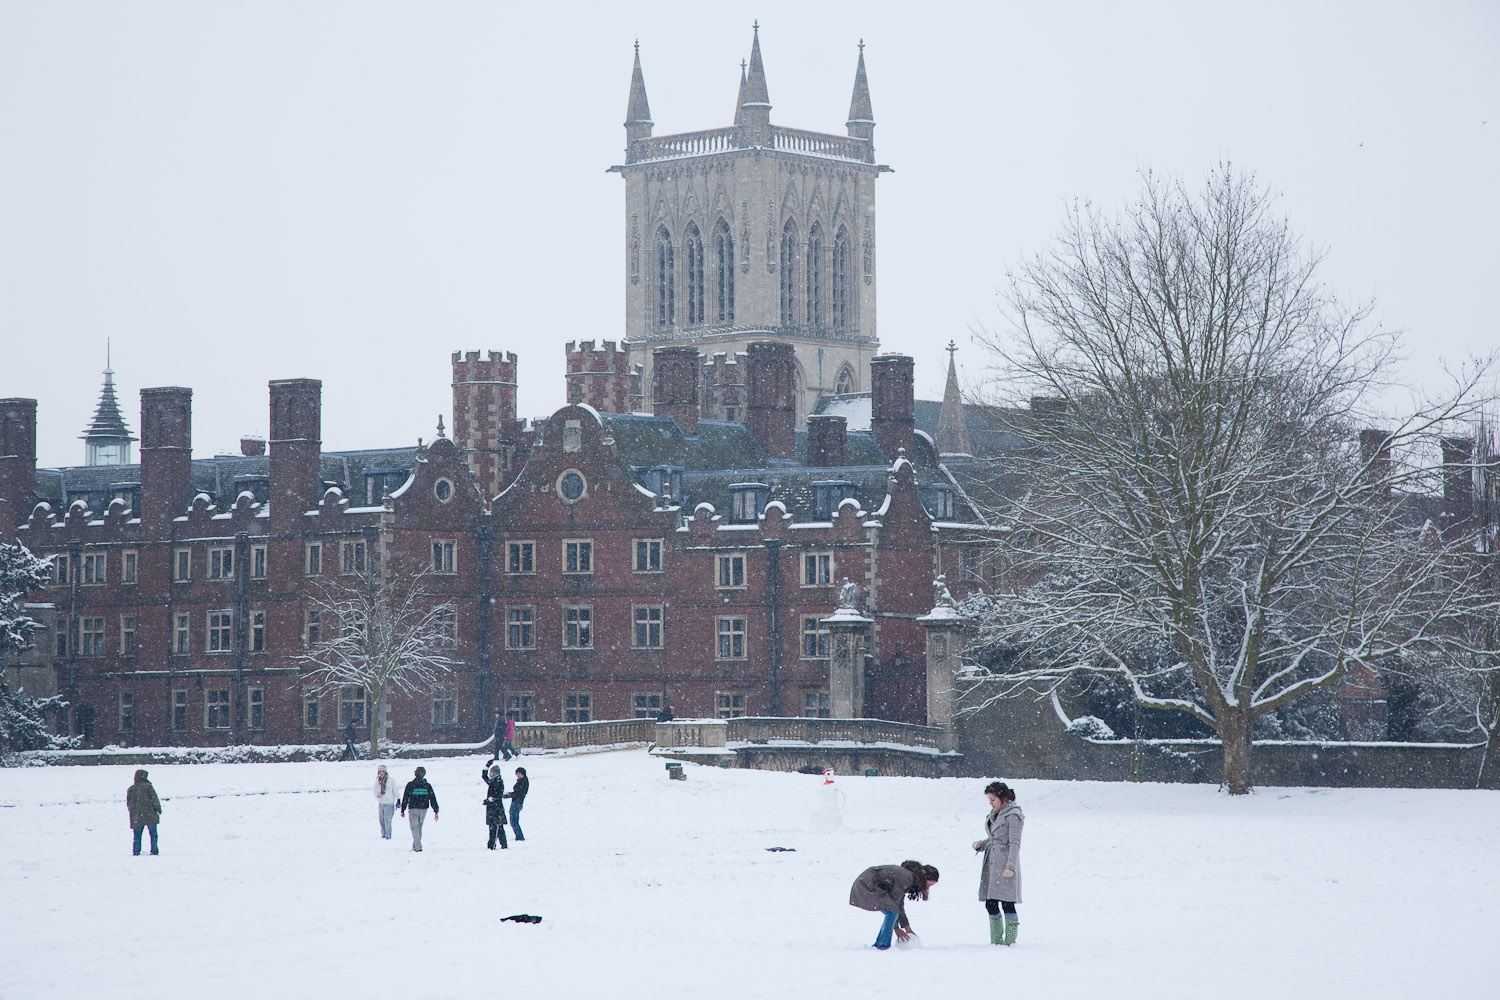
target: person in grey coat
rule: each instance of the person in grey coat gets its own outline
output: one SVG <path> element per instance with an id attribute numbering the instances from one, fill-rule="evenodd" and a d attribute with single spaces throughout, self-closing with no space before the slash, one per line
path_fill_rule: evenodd
<path id="1" fill-rule="evenodd" d="M 159 855 L 158 826 L 162 811 L 161 802 L 144 769 L 140 769 L 135 772 L 134 782 L 127 792 L 126 801 L 130 825 L 133 831 L 133 855 L 141 855 L 143 830 L 149 831 L 150 855 Z"/>
<path id="2" fill-rule="evenodd" d="M 930 887 L 939 881 L 939 872 L 935 867 L 908 860 L 899 865 L 875 866 L 867 869 L 855 880 L 850 893 L 850 905 L 866 910 L 882 912 L 884 919 L 874 944 L 875 948 L 883 950 L 890 948 L 893 929 L 898 940 L 905 942 L 911 937 L 911 926 L 904 909 L 905 899 L 928 899 Z"/>
<path id="3" fill-rule="evenodd" d="M 1019 856 L 1024 816 L 1017 804 L 1015 791 L 1002 782 L 991 782 L 984 791 L 992 809 L 985 821 L 987 838 L 973 843 L 973 849 L 984 854 L 978 898 L 984 902 L 988 913 L 991 944 L 1012 946 L 1017 939 L 1018 921 L 1016 906 L 1021 900 L 1021 872 Z"/>

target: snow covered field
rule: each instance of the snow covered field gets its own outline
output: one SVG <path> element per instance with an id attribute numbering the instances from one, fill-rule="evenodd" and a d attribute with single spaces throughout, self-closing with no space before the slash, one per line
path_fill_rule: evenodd
<path id="1" fill-rule="evenodd" d="M 633 750 L 585 756 L 525 758 L 533 787 L 521 820 L 529 840 L 505 853 L 485 851 L 480 757 L 427 762 L 444 818 L 426 823 L 424 854 L 414 854 L 402 819 L 391 842 L 378 838 L 372 762 L 151 767 L 164 807 L 161 857 L 131 857 L 124 799 L 133 767 L 75 767 L 0 770 L 0 939 L 6 959 L 0 997 L 424 998 L 928 997 L 1483 998 L 1500 990 L 1500 795 L 1495 792 L 1272 789 L 1235 801 L 1209 787 L 1017 781 L 1027 820 L 1019 945 L 1011 950 L 989 946 L 973 852 L 986 810 L 981 781 L 842 777 L 843 827 L 825 825 L 819 777 L 689 766 L 687 782 L 669 782 L 659 761 Z M 848 885 L 865 866 L 908 858 L 936 865 L 944 873 L 929 902 L 907 904 L 923 948 L 882 953 L 870 949 L 879 917 L 847 906 Z M 498 923 L 499 916 L 542 914 L 541 925 Z M 403 785 L 415 761 L 389 764 Z"/>

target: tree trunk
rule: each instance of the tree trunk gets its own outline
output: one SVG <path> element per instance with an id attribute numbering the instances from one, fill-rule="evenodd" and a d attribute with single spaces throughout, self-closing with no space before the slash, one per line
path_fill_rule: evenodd
<path id="1" fill-rule="evenodd" d="M 372 708 L 369 728 L 370 736 L 370 759 L 378 758 L 379 742 L 379 733 L 383 701 L 383 695 L 376 695 L 372 700 Z"/>
<path id="2" fill-rule="evenodd" d="M 1222 744 L 1223 760 L 1222 787 L 1231 795 L 1248 794 L 1251 790 L 1251 730 L 1252 720 L 1248 711 L 1242 708 L 1224 710 L 1218 714 L 1216 727 Z"/>

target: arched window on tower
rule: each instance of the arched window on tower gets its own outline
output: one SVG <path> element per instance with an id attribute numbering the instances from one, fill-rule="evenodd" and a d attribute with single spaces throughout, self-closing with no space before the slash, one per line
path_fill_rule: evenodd
<path id="1" fill-rule="evenodd" d="M 720 219 L 715 229 L 715 234 L 717 321 L 721 323 L 734 323 L 734 246 L 729 226 L 725 220 Z"/>
<path id="2" fill-rule="evenodd" d="M 656 238 L 657 262 L 656 272 L 658 292 L 657 326 L 667 327 L 675 325 L 675 257 L 670 234 L 666 227 L 662 225 L 658 230 Z"/>
<path id="3" fill-rule="evenodd" d="M 806 301 L 808 326 L 814 328 L 822 325 L 823 305 L 821 272 L 823 233 L 820 223 L 814 223 L 809 233 L 808 246 L 806 256 Z"/>
<path id="4" fill-rule="evenodd" d="M 845 364 L 840 370 L 836 381 L 835 394 L 840 395 L 850 394 L 857 391 L 854 374 L 849 365 Z"/>
<path id="5" fill-rule="evenodd" d="M 687 321 L 689 325 L 702 323 L 705 317 L 703 245 L 700 232 L 695 223 L 690 223 L 686 232 L 685 246 L 687 273 L 688 316 Z"/>
<path id="6" fill-rule="evenodd" d="M 840 226 L 834 240 L 832 260 L 832 325 L 836 328 L 846 328 L 848 321 L 847 299 L 848 295 L 848 267 L 849 240 L 847 228 Z"/>
<path id="7" fill-rule="evenodd" d="M 780 265 L 781 325 L 792 326 L 797 320 L 795 309 L 795 294 L 797 229 L 793 220 L 788 219 L 783 228 L 780 246 Z"/>

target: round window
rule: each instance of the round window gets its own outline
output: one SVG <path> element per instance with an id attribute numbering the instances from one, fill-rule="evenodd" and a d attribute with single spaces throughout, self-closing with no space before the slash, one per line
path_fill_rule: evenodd
<path id="1" fill-rule="evenodd" d="M 586 490 L 586 483 L 583 476 L 578 471 L 567 471 L 559 478 L 558 485 L 559 494 L 567 501 L 572 502 L 582 498 Z"/>
<path id="2" fill-rule="evenodd" d="M 452 497 L 452 486 L 451 482 L 445 479 L 439 479 L 434 486 L 434 491 L 436 498 L 443 502 L 447 502 Z"/>

